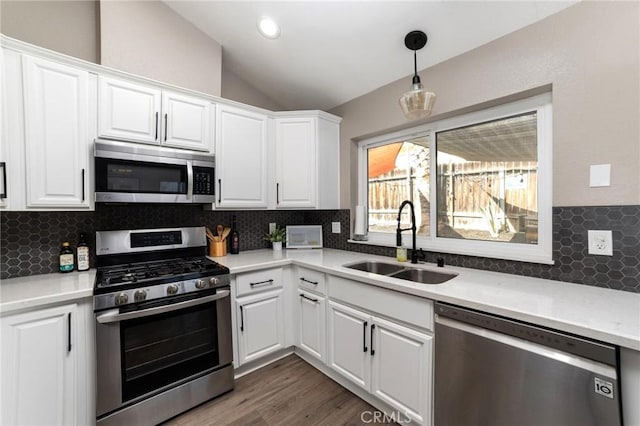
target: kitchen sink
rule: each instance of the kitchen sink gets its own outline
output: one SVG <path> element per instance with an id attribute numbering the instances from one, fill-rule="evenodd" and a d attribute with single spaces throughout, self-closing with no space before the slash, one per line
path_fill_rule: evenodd
<path id="1" fill-rule="evenodd" d="M 436 272 L 428 270 L 419 269 L 410 269 L 406 269 L 387 275 L 391 277 L 427 284 L 440 284 L 450 280 L 456 276 L 456 274 Z"/>
<path id="2" fill-rule="evenodd" d="M 368 261 L 364 262 L 360 262 L 348 265 L 344 265 L 345 267 L 362 271 L 367 272 L 383 275 L 388 275 L 403 270 L 405 267 L 397 265 L 382 262 Z"/>
<path id="3" fill-rule="evenodd" d="M 410 281 L 425 284 L 440 284 L 448 281 L 457 276 L 457 274 L 431 271 L 431 270 L 407 267 L 395 264 L 373 261 L 365 261 L 356 263 L 343 265 L 345 267 L 362 271 Z"/>

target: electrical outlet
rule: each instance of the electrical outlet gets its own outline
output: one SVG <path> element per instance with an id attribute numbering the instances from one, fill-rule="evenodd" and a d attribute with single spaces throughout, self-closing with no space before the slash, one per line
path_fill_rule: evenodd
<path id="1" fill-rule="evenodd" d="M 588 253 L 596 255 L 603 255 L 612 256 L 612 230 L 588 230 Z"/>
<path id="2" fill-rule="evenodd" d="M 332 233 L 340 234 L 341 232 L 341 223 L 339 222 L 332 222 Z"/>
<path id="3" fill-rule="evenodd" d="M 274 232 L 277 226 L 276 223 L 269 223 L 269 233 L 273 232 L 273 230 Z"/>

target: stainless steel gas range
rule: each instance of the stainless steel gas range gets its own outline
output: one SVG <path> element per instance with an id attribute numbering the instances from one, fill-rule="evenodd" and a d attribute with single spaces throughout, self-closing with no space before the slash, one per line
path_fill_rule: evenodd
<path id="1" fill-rule="evenodd" d="M 97 425 L 151 425 L 159 423 L 209 399 L 234 388 L 231 326 L 230 281 L 228 268 L 206 258 L 206 236 L 204 227 L 156 229 L 96 232 L 96 247 L 98 267 L 94 291 L 97 361 Z"/>

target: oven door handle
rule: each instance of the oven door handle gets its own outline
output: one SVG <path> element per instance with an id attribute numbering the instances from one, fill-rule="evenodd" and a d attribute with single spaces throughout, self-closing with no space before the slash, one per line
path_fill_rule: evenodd
<path id="1" fill-rule="evenodd" d="M 216 293 L 216 294 L 173 304 L 155 307 L 143 310 L 128 312 L 120 314 L 118 310 L 113 310 L 97 316 L 96 319 L 99 323 L 104 324 L 119 322 L 126 320 L 145 317 L 178 310 L 194 306 L 225 298 L 230 296 L 230 290 L 223 290 Z"/>

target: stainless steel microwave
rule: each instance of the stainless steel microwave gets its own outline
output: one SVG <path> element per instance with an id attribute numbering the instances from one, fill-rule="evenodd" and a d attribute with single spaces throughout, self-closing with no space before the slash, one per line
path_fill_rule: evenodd
<path id="1" fill-rule="evenodd" d="M 96 202 L 159 203 L 213 203 L 215 199 L 214 173 L 215 169 L 214 156 L 191 151 L 97 139 L 94 144 Z"/>

